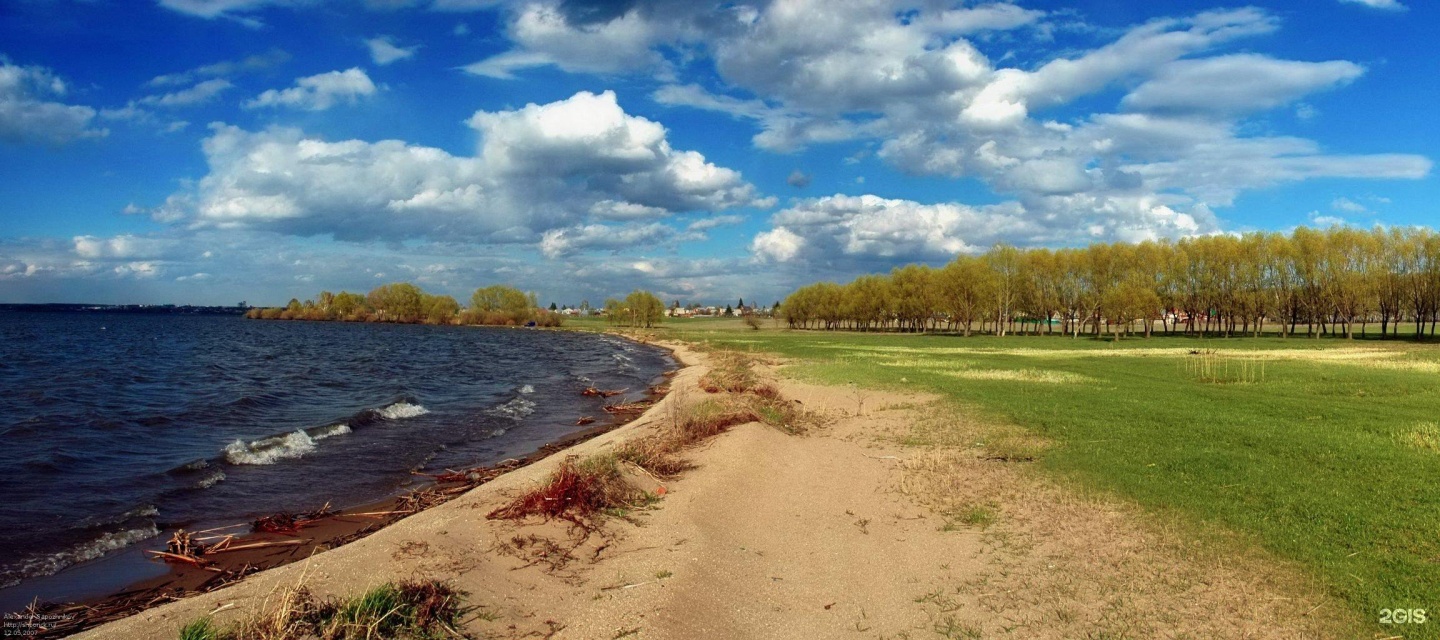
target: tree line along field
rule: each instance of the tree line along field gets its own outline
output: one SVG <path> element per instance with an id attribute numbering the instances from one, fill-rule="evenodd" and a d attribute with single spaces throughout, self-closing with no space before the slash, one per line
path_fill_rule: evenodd
<path id="1" fill-rule="evenodd" d="M 444 325 L 482 325 L 559 327 L 563 321 L 563 315 L 539 307 L 536 294 L 503 285 L 493 285 L 479 288 L 472 294 L 469 308 L 463 308 L 452 296 L 431 294 L 414 284 L 401 282 L 378 286 L 367 294 L 323 291 L 314 298 L 303 301 L 292 299 L 285 307 L 253 308 L 244 314 L 251 319 L 400 323 Z M 611 323 L 629 326 L 648 327 L 659 321 L 664 312 L 664 305 L 653 293 L 637 290 L 622 299 L 606 299 L 603 308 Z"/>
<path id="2" fill-rule="evenodd" d="M 1174 333 L 1221 335 L 1304 334 L 1308 336 L 1368 334 L 1373 324 L 1382 336 L 1400 335 L 1404 322 L 1407 335 L 1434 335 L 1440 316 L 1440 235 L 1424 227 L 1364 230 L 1338 227 L 1323 230 L 1298 227 L 1291 235 L 1263 232 L 1127 244 L 1096 244 L 1077 249 L 1027 249 L 999 246 L 980 256 L 961 256 L 939 269 L 916 264 L 898 268 L 887 275 L 864 275 L 844 285 L 824 282 L 798 288 L 781 303 L 780 316 L 793 328 L 920 331 L 990 332 L 1000 336 L 1015 332 L 1079 334 Z"/>
<path id="3" fill-rule="evenodd" d="M 717 347 L 776 353 L 791 362 L 786 374 L 829 384 L 937 393 L 978 419 L 1018 428 L 1044 446 L 1026 448 L 1023 465 L 1082 493 L 1098 492 L 1137 505 L 1163 529 L 1177 533 L 1210 554 L 1259 553 L 1297 569 L 1320 586 L 1305 596 L 1348 611 L 1362 637 L 1440 638 L 1440 364 L 1440 347 L 1404 342 L 1305 342 L 1269 337 L 1238 339 L 1158 336 L 1143 342 L 949 335 L 771 330 L 751 331 L 733 322 L 674 322 L 659 331 L 672 337 Z M 1380 623 L 1381 611 L 1426 609 L 1431 622 L 1398 626 Z M 1014 460 L 1011 442 L 982 442 Z"/>

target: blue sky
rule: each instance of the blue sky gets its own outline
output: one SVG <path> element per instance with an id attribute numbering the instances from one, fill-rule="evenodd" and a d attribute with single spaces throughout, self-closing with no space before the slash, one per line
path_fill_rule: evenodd
<path id="1" fill-rule="evenodd" d="M 0 15 L 0 302 L 282 303 L 290 298 L 405 279 L 464 300 L 478 286 L 504 281 L 566 305 L 646 288 L 683 302 L 779 299 L 795 285 L 922 261 L 934 264 L 999 243 L 1051 247 L 1336 224 L 1434 226 L 1440 191 L 1432 166 L 1440 141 L 1435 5 L 1411 0 L 1325 0 L 1253 3 L 1085 1 L 947 2 L 938 0 L 669 2 L 637 0 L 8 0 Z"/>

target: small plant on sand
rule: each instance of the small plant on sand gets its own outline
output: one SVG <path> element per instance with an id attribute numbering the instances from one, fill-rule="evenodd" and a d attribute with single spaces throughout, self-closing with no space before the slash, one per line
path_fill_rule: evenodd
<path id="1" fill-rule="evenodd" d="M 966 527 L 985 529 L 994 524 L 997 518 L 997 511 L 989 505 L 975 504 L 968 504 L 961 507 L 950 514 L 945 523 L 939 530 L 944 531 L 956 531 Z"/>
<path id="2" fill-rule="evenodd" d="M 221 640 L 223 636 L 221 630 L 215 626 L 209 617 L 194 620 L 182 628 L 179 635 L 179 640 Z"/>
<path id="3" fill-rule="evenodd" d="M 809 416 L 783 398 L 773 386 L 755 383 L 747 393 L 730 393 L 717 397 L 709 397 L 697 403 L 687 403 L 682 395 L 677 395 L 671 403 L 665 426 L 652 436 L 627 442 L 618 448 L 615 455 L 619 460 L 633 464 L 658 480 L 668 480 L 694 467 L 679 455 L 682 451 L 740 424 L 758 421 L 790 434 L 804 433 Z"/>
<path id="4" fill-rule="evenodd" d="M 567 457 L 542 485 L 523 494 L 508 504 L 489 513 L 488 517 L 494 519 L 519 519 L 529 516 L 539 516 L 549 519 L 563 519 L 582 525 L 584 520 L 606 510 L 631 508 L 645 501 L 645 493 L 628 483 L 619 467 L 617 455 L 593 455 L 583 459 L 573 456 Z"/>
<path id="5" fill-rule="evenodd" d="M 978 628 L 958 621 L 954 617 L 948 616 L 943 620 L 934 623 L 933 631 L 944 638 L 958 640 L 962 639 L 969 640 L 976 640 L 982 637 L 982 633 Z"/>
<path id="6" fill-rule="evenodd" d="M 215 626 L 207 616 L 187 624 L 180 632 L 179 640 L 289 640 L 303 638 L 322 640 L 356 640 L 374 638 L 405 640 L 440 640 L 472 637 L 459 630 L 461 619 L 468 609 L 462 607 L 463 593 L 437 581 L 386 583 L 348 600 L 320 599 L 303 586 L 285 589 L 254 616 L 222 629 Z"/>
<path id="7" fill-rule="evenodd" d="M 753 358 L 743 352 L 718 350 L 710 354 L 710 370 L 700 379 L 700 387 L 709 393 L 719 393 L 723 392 L 742 393 L 749 391 L 758 383 L 758 378 L 752 368 L 754 364 Z"/>
<path id="8" fill-rule="evenodd" d="M 680 406 L 682 402 L 676 402 L 665 427 L 656 434 L 646 438 L 627 442 L 616 451 L 615 455 L 619 460 L 631 463 L 660 480 L 670 479 L 694 466 L 678 456 L 683 450 L 721 433 L 733 426 L 755 420 L 756 416 L 748 407 L 740 405 L 728 399 L 707 399 L 695 404 Z"/>

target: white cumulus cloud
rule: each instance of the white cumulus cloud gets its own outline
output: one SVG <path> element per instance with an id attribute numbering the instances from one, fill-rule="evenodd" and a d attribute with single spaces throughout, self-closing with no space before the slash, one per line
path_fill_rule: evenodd
<path id="1" fill-rule="evenodd" d="M 401 141 L 322 140 L 290 127 L 255 131 L 215 124 L 203 147 L 210 171 L 191 189 L 178 192 L 151 213 L 157 219 L 199 228 L 261 229 L 302 236 L 325 235 L 352 241 L 417 238 L 499 244 L 541 242 L 546 231 L 564 230 L 549 239 L 548 255 L 617 247 L 616 241 L 640 243 L 686 237 L 651 226 L 601 227 L 597 222 L 655 219 L 689 211 L 719 211 L 763 202 L 738 172 L 709 163 L 699 152 L 673 149 L 661 124 L 623 112 L 613 93 L 580 93 L 564 100 L 512 110 L 476 113 L 469 122 L 482 137 L 475 156 L 462 156 Z"/>
<path id="2" fill-rule="evenodd" d="M 1028 205 L 1016 202 L 979 206 L 950 202 L 929 204 L 903 199 L 888 199 L 873 195 L 850 196 L 839 194 L 815 199 L 803 200 L 771 217 L 772 229 L 758 234 L 750 245 L 753 254 L 764 261 L 783 262 L 805 260 L 838 266 L 848 272 L 864 267 L 917 260 L 943 261 L 963 253 L 974 253 L 999 242 L 1025 245 L 1072 244 L 1081 232 L 1087 240 L 1128 242 L 1187 236 L 1216 230 L 1215 221 L 1202 209 L 1182 213 L 1163 199 L 1147 196 L 1094 199 L 1089 196 L 1060 196 L 1038 199 Z"/>
<path id="3" fill-rule="evenodd" d="M 36 66 L 19 66 L 0 56 L 0 142 L 19 144 L 32 143 L 60 145 L 82 138 L 104 136 L 108 131 L 91 127 L 97 111 L 89 106 L 67 104 L 59 100 L 68 93 L 68 85 L 48 69 Z"/>
<path id="4" fill-rule="evenodd" d="M 281 90 L 268 90 L 244 104 L 248 108 L 283 107 L 314 111 L 326 110 L 340 103 L 354 104 L 362 98 L 374 95 L 378 90 L 366 72 L 359 68 L 351 68 L 344 71 L 333 71 L 297 79 L 294 87 Z"/>

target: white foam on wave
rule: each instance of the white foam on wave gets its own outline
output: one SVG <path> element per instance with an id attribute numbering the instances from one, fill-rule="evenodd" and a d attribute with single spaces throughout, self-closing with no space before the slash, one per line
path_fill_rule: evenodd
<path id="1" fill-rule="evenodd" d="M 227 476 L 223 471 L 218 471 L 202 479 L 196 483 L 195 487 L 201 489 L 207 489 L 225 480 Z"/>
<path id="2" fill-rule="evenodd" d="M 0 586 L 12 586 L 24 578 L 51 575 L 70 566 L 100 557 L 110 552 L 159 535 L 159 529 L 153 523 L 143 527 L 104 534 L 98 538 L 54 554 L 31 558 L 6 569 L 0 582 Z"/>
<path id="3" fill-rule="evenodd" d="M 377 413 L 382 417 L 389 420 L 393 420 L 416 417 L 422 415 L 428 414 L 430 411 L 421 405 L 401 401 L 378 410 Z"/>
<path id="4" fill-rule="evenodd" d="M 298 458 L 316 449 L 315 440 L 301 429 L 287 435 L 265 438 L 247 443 L 238 439 L 225 448 L 225 457 L 228 462 L 235 465 L 269 465 L 284 459 Z"/>
<path id="5" fill-rule="evenodd" d="M 351 433 L 352 431 L 348 424 L 342 423 L 321 428 L 309 434 L 314 441 L 322 440 L 329 437 Z"/>
<path id="6" fill-rule="evenodd" d="M 526 384 L 519 389 L 519 393 L 524 394 L 533 394 L 535 390 L 532 385 Z"/>
<path id="7" fill-rule="evenodd" d="M 536 406 L 534 402 L 522 396 L 518 396 L 505 403 L 492 408 L 486 411 L 487 415 L 506 418 L 518 421 L 533 413 Z"/>
<path id="8" fill-rule="evenodd" d="M 226 460 L 233 465 L 266 465 L 273 464 L 281 460 L 301 457 L 315 450 L 317 441 L 334 436 L 351 433 L 351 428 L 345 423 L 320 428 L 311 433 L 301 430 L 281 436 L 275 436 L 264 438 L 247 443 L 238 439 L 226 447 L 224 451 Z M 210 486 L 224 478 L 222 473 L 220 478 L 201 488 Z"/>
<path id="9" fill-rule="evenodd" d="M 126 512 L 121 517 L 122 521 L 127 519 L 141 517 L 153 517 L 158 516 L 158 509 L 153 505 L 145 505 Z"/>

